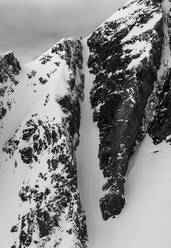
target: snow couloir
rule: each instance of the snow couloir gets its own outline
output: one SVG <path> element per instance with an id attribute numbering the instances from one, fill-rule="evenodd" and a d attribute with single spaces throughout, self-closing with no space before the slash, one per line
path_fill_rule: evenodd
<path id="1" fill-rule="evenodd" d="M 84 83 L 83 50 L 88 50 L 89 54 L 87 62 L 89 73 L 94 76 L 90 93 L 90 100 L 93 111 L 92 121 L 96 121 L 99 132 L 99 165 L 104 177 L 105 182 L 100 202 L 101 211 L 104 220 L 114 217 L 120 213 L 125 204 L 124 187 L 129 160 L 136 147 L 148 133 L 153 139 L 155 145 L 165 140 L 170 143 L 171 130 L 170 125 L 170 92 L 171 66 L 170 39 L 168 1 L 140 0 L 132 0 L 127 3 L 83 41 L 74 39 L 63 39 L 36 60 L 26 65 L 21 65 L 11 52 L 1 56 L 0 63 L 0 121 L 1 149 L 0 160 L 1 164 L 0 173 L 4 175 L 4 179 L 0 182 L 1 194 L 4 203 L 1 207 L 0 212 L 4 213 L 2 221 L 7 223 L 1 232 L 3 239 L 3 247 L 8 248 L 42 247 L 46 248 L 50 247 L 69 248 L 73 247 L 82 248 L 86 247 L 87 237 L 86 216 L 81 203 L 77 182 L 77 168 L 75 152 L 79 144 L 80 104 L 84 97 Z M 7 206 L 13 205 L 9 219 L 5 213 Z M 10 177 L 10 185 L 7 181 Z"/>

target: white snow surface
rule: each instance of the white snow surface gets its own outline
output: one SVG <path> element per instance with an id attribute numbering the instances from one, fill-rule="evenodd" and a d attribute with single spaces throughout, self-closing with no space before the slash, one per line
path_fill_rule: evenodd
<path id="1" fill-rule="evenodd" d="M 85 100 L 82 104 L 82 114 L 80 136 L 80 145 L 77 153 L 79 186 L 81 193 L 83 206 L 87 214 L 88 233 L 89 237 L 88 248 L 171 248 L 171 237 L 170 233 L 171 227 L 171 146 L 164 142 L 157 146 L 153 144 L 151 139 L 148 135 L 137 150 L 130 162 L 130 167 L 125 187 L 127 203 L 121 214 L 114 219 L 103 221 L 101 215 L 98 201 L 102 195 L 102 186 L 105 181 L 99 168 L 98 152 L 99 140 L 97 127 L 92 118 L 92 112 L 89 99 L 89 93 L 92 86 L 93 76 L 89 72 L 86 63 L 89 55 L 85 38 L 84 45 L 85 90 Z M 0 174 L 0 247 L 7 248 L 10 241 L 7 235 L 9 226 L 15 222 L 15 217 L 17 214 L 17 208 L 16 195 L 22 176 L 25 171 L 20 170 L 18 175 L 14 179 L 11 167 L 0 167 Z M 7 119 L 5 129 L 1 139 L 1 146 L 9 138 L 23 118 L 35 104 L 40 97 L 44 97 L 47 93 L 46 85 L 42 86 L 41 94 L 35 94 L 33 99 L 32 87 L 27 87 L 27 81 L 24 81 L 22 87 L 18 86 L 15 93 L 17 103 Z M 60 94 L 64 94 L 66 88 L 62 85 L 65 81 L 63 77 L 64 74 L 61 68 L 61 72 L 56 75 L 60 76 L 54 80 L 62 83 L 56 90 Z M 67 240 L 63 248 L 71 248 L 69 244 L 71 240 Z M 129 14 L 125 11 L 118 13 L 113 17 L 118 18 L 117 15 L 124 15 Z M 23 77 L 28 69 L 23 69 L 19 77 Z M 135 11 L 138 7 L 135 4 L 131 11 Z M 25 66 L 32 68 L 31 64 Z M 151 23 L 149 28 L 151 29 L 153 23 Z M 21 108 L 23 111 L 16 111 Z M 52 82 L 55 77 L 51 77 Z M 139 49 L 138 43 L 136 48 Z M 165 54 L 168 54 L 165 49 Z"/>
<path id="2" fill-rule="evenodd" d="M 45 192 L 46 188 L 50 189 L 50 194 L 42 204 L 43 209 L 48 208 L 48 202 L 52 201 L 55 197 L 57 193 L 54 180 L 52 181 L 51 173 L 46 162 L 53 157 L 52 146 L 48 145 L 47 149 L 40 149 L 40 154 L 37 150 L 38 160 L 31 162 L 31 166 L 25 166 L 21 158 L 20 150 L 24 147 L 33 146 L 34 144 L 33 137 L 27 141 L 22 139 L 23 134 L 23 130 L 27 129 L 29 120 L 39 124 L 39 120 L 46 124 L 46 121 L 49 125 L 48 128 L 55 127 L 61 125 L 61 135 L 54 129 L 59 137 L 53 146 L 64 146 L 63 150 L 63 154 L 67 153 L 71 160 L 70 150 L 67 130 L 62 129 L 62 118 L 65 118 L 65 114 L 56 99 L 65 95 L 69 92 L 68 80 L 70 79 L 70 71 L 65 60 L 60 59 L 60 56 L 55 54 L 48 63 L 44 64 L 40 62 L 41 57 L 31 63 L 24 65 L 21 72 L 17 77 L 19 84 L 15 86 L 13 94 L 14 100 L 12 108 L 8 111 L 5 124 L 0 141 L 0 197 L 1 201 L 0 206 L 0 247 L 5 248 L 11 248 L 15 243 L 17 248 L 20 247 L 19 232 L 13 233 L 11 233 L 11 228 L 17 225 L 20 232 L 21 221 L 18 219 L 37 208 L 37 203 L 33 196 L 30 201 L 20 201 L 19 193 L 23 187 L 27 186 L 31 188 L 38 184 L 40 192 Z M 79 241 L 74 233 L 70 234 L 66 232 L 69 228 L 74 229 L 74 224 L 68 217 L 70 209 L 68 205 L 61 214 L 59 222 L 59 227 L 55 226 L 55 230 L 48 235 L 42 238 L 39 236 L 40 232 L 35 224 L 32 241 L 38 240 L 36 245 L 33 241 L 29 247 L 34 248 L 53 248 L 57 246 L 58 241 L 60 244 L 59 248 L 70 248 L 81 247 L 75 244 Z M 11 157 L 2 150 L 3 145 L 12 137 L 19 139 L 19 148 Z M 59 174 L 66 180 L 68 174 L 65 170 L 64 163 L 60 162 L 55 171 L 55 175 Z M 39 125 L 37 139 L 41 138 L 43 141 L 45 131 L 43 126 Z M 47 80 L 47 73 L 51 74 L 45 84 L 39 82 L 40 77 Z M 36 71 L 34 77 L 29 79 L 27 75 L 34 70 Z M 39 177 L 40 172 L 48 176 L 45 180 Z M 74 211 L 77 211 L 78 206 L 74 206 Z M 49 50 L 45 55 L 51 54 Z M 62 181 L 57 182 L 58 187 Z M 59 63 L 58 67 L 53 63 Z M 78 194 L 77 188 L 74 194 Z M 61 185 L 64 187 L 67 189 L 66 185 Z"/>

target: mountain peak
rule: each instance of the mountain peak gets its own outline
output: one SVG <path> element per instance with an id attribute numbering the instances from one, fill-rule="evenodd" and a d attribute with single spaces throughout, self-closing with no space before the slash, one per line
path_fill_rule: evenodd
<path id="1" fill-rule="evenodd" d="M 166 0 L 162 1 L 152 0 L 130 0 L 85 39 L 63 38 L 37 59 L 25 65 L 20 65 L 12 51 L 0 56 L 0 121 L 2 150 L 0 157 L 3 171 L 7 168 L 7 178 L 11 178 L 11 185 L 3 181 L 1 187 L 13 192 L 15 199 L 8 196 L 3 200 L 8 204 L 15 202 L 14 212 L 9 213 L 14 221 L 4 219 L 11 231 L 4 230 L 10 238 L 12 248 L 36 247 L 85 248 L 87 240 L 86 215 L 82 206 L 77 181 L 77 174 L 76 151 L 79 145 L 81 114 L 81 103 L 84 99 L 84 76 L 91 89 L 86 95 L 93 111 L 92 121 L 96 122 L 99 133 L 99 152 L 93 156 L 99 159 L 99 165 L 104 182 L 99 201 L 103 219 L 107 220 L 120 214 L 125 204 L 125 187 L 130 159 L 147 134 L 152 138 L 154 145 L 165 141 L 170 144 L 171 80 L 170 21 L 168 6 L 171 4 Z M 5 243 L 9 246 L 8 238 Z"/>

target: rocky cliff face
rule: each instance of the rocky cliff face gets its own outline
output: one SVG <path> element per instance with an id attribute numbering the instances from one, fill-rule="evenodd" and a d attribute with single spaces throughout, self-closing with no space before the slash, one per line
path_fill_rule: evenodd
<path id="1" fill-rule="evenodd" d="M 14 89 L 18 82 L 16 79 L 16 77 L 19 73 L 21 69 L 18 60 L 15 58 L 13 53 L 11 52 L 10 52 L 0 57 L 0 133 L 4 126 L 4 119 L 6 119 L 6 116 L 8 112 L 11 108 L 14 103 Z"/>
<path id="2" fill-rule="evenodd" d="M 0 173 L 6 170 L 5 177 L 11 179 L 11 192 L 14 188 L 15 206 L 12 211 L 15 220 L 9 221 L 9 236 L 8 247 L 13 248 L 53 248 L 57 247 L 62 248 L 86 248 L 87 237 L 86 218 L 81 202 L 77 182 L 77 166 L 75 152 L 79 144 L 80 111 L 80 104 L 84 97 L 83 44 L 81 40 L 71 39 L 63 39 L 36 60 L 26 65 L 20 65 L 13 53 L 7 53 L 0 58 L 0 134 L 2 149 L 0 156 Z M 171 66 L 170 39 L 168 1 L 140 0 L 131 0 L 120 9 L 91 34 L 86 40 L 90 54 L 87 62 L 90 73 L 94 75 L 90 97 L 91 104 L 93 111 L 93 119 L 97 124 L 99 131 L 99 165 L 106 182 L 103 188 L 104 193 L 99 202 L 104 221 L 120 213 L 125 204 L 124 187 L 129 160 L 136 147 L 143 139 L 147 133 L 153 138 L 154 145 L 164 141 L 171 143 L 171 119 L 170 115 L 171 105 Z"/>
<path id="3" fill-rule="evenodd" d="M 158 78 L 157 72 L 161 64 L 162 48 L 164 38 L 163 19 L 162 7 L 160 1 L 140 1 L 130 1 L 89 36 L 87 42 L 90 52 L 88 63 L 90 70 L 95 76 L 92 89 L 90 95 L 91 104 L 94 111 L 94 121 L 96 121 L 99 129 L 99 137 L 100 139 L 99 152 L 100 167 L 106 180 L 106 184 L 103 187 L 105 194 L 100 200 L 100 205 L 103 217 L 106 220 L 120 213 L 125 203 L 124 190 L 125 177 L 130 157 L 133 152 L 136 145 L 143 139 L 146 134 L 154 112 L 154 92 Z M 154 126 L 156 121 L 154 119 Z"/>
<path id="4" fill-rule="evenodd" d="M 149 128 L 148 132 L 149 134 L 152 138 L 155 145 L 156 145 L 164 141 L 165 141 L 169 143 L 171 142 L 171 118 L 170 114 L 171 108 L 171 71 L 169 70 L 164 82 L 163 90 L 158 92 L 158 102 L 155 113 L 154 118 Z"/>
<path id="5" fill-rule="evenodd" d="M 8 246 L 12 248 L 39 247 L 77 247 L 81 248 L 86 247 L 87 236 L 86 221 L 86 216 L 81 204 L 80 197 L 77 185 L 77 168 L 75 154 L 79 141 L 80 111 L 80 103 L 83 99 L 84 78 L 82 72 L 82 65 L 83 61 L 82 52 L 82 45 L 80 40 L 68 39 L 59 42 L 42 56 L 35 61 L 26 69 L 22 69 L 22 81 L 15 79 L 15 75 L 20 74 L 20 66 L 13 54 L 5 55 L 2 59 L 1 74 L 2 80 L 1 84 L 8 89 L 12 89 L 14 97 L 14 106 L 19 100 L 15 93 L 18 87 L 22 88 L 26 81 L 25 87 L 32 90 L 32 97 L 34 102 L 34 94 L 37 94 L 39 100 L 34 104 L 18 127 L 14 134 L 3 146 L 1 156 L 1 164 L 8 169 L 8 173 L 12 174 L 11 183 L 15 187 L 16 199 L 15 222 L 11 223 L 9 236 L 12 241 Z M 10 115 L 10 108 L 1 112 L 2 119 L 6 114 Z M 17 185 L 13 183 L 17 178 Z M 1 95 L 2 101 L 4 100 L 3 95 Z M 8 88 L 6 86 L 8 82 Z"/>

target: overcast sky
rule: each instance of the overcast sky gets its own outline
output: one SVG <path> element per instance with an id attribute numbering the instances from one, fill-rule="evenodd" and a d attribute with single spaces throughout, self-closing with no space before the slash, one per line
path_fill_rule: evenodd
<path id="1" fill-rule="evenodd" d="M 81 36 L 85 37 L 90 33 L 107 18 L 114 13 L 117 8 L 121 7 L 127 0 L 50 0 L 0 0 L 0 47 L 2 52 L 6 50 L 14 50 L 19 57 L 24 56 L 26 60 L 38 56 L 61 38 L 71 36 L 79 37 Z"/>

